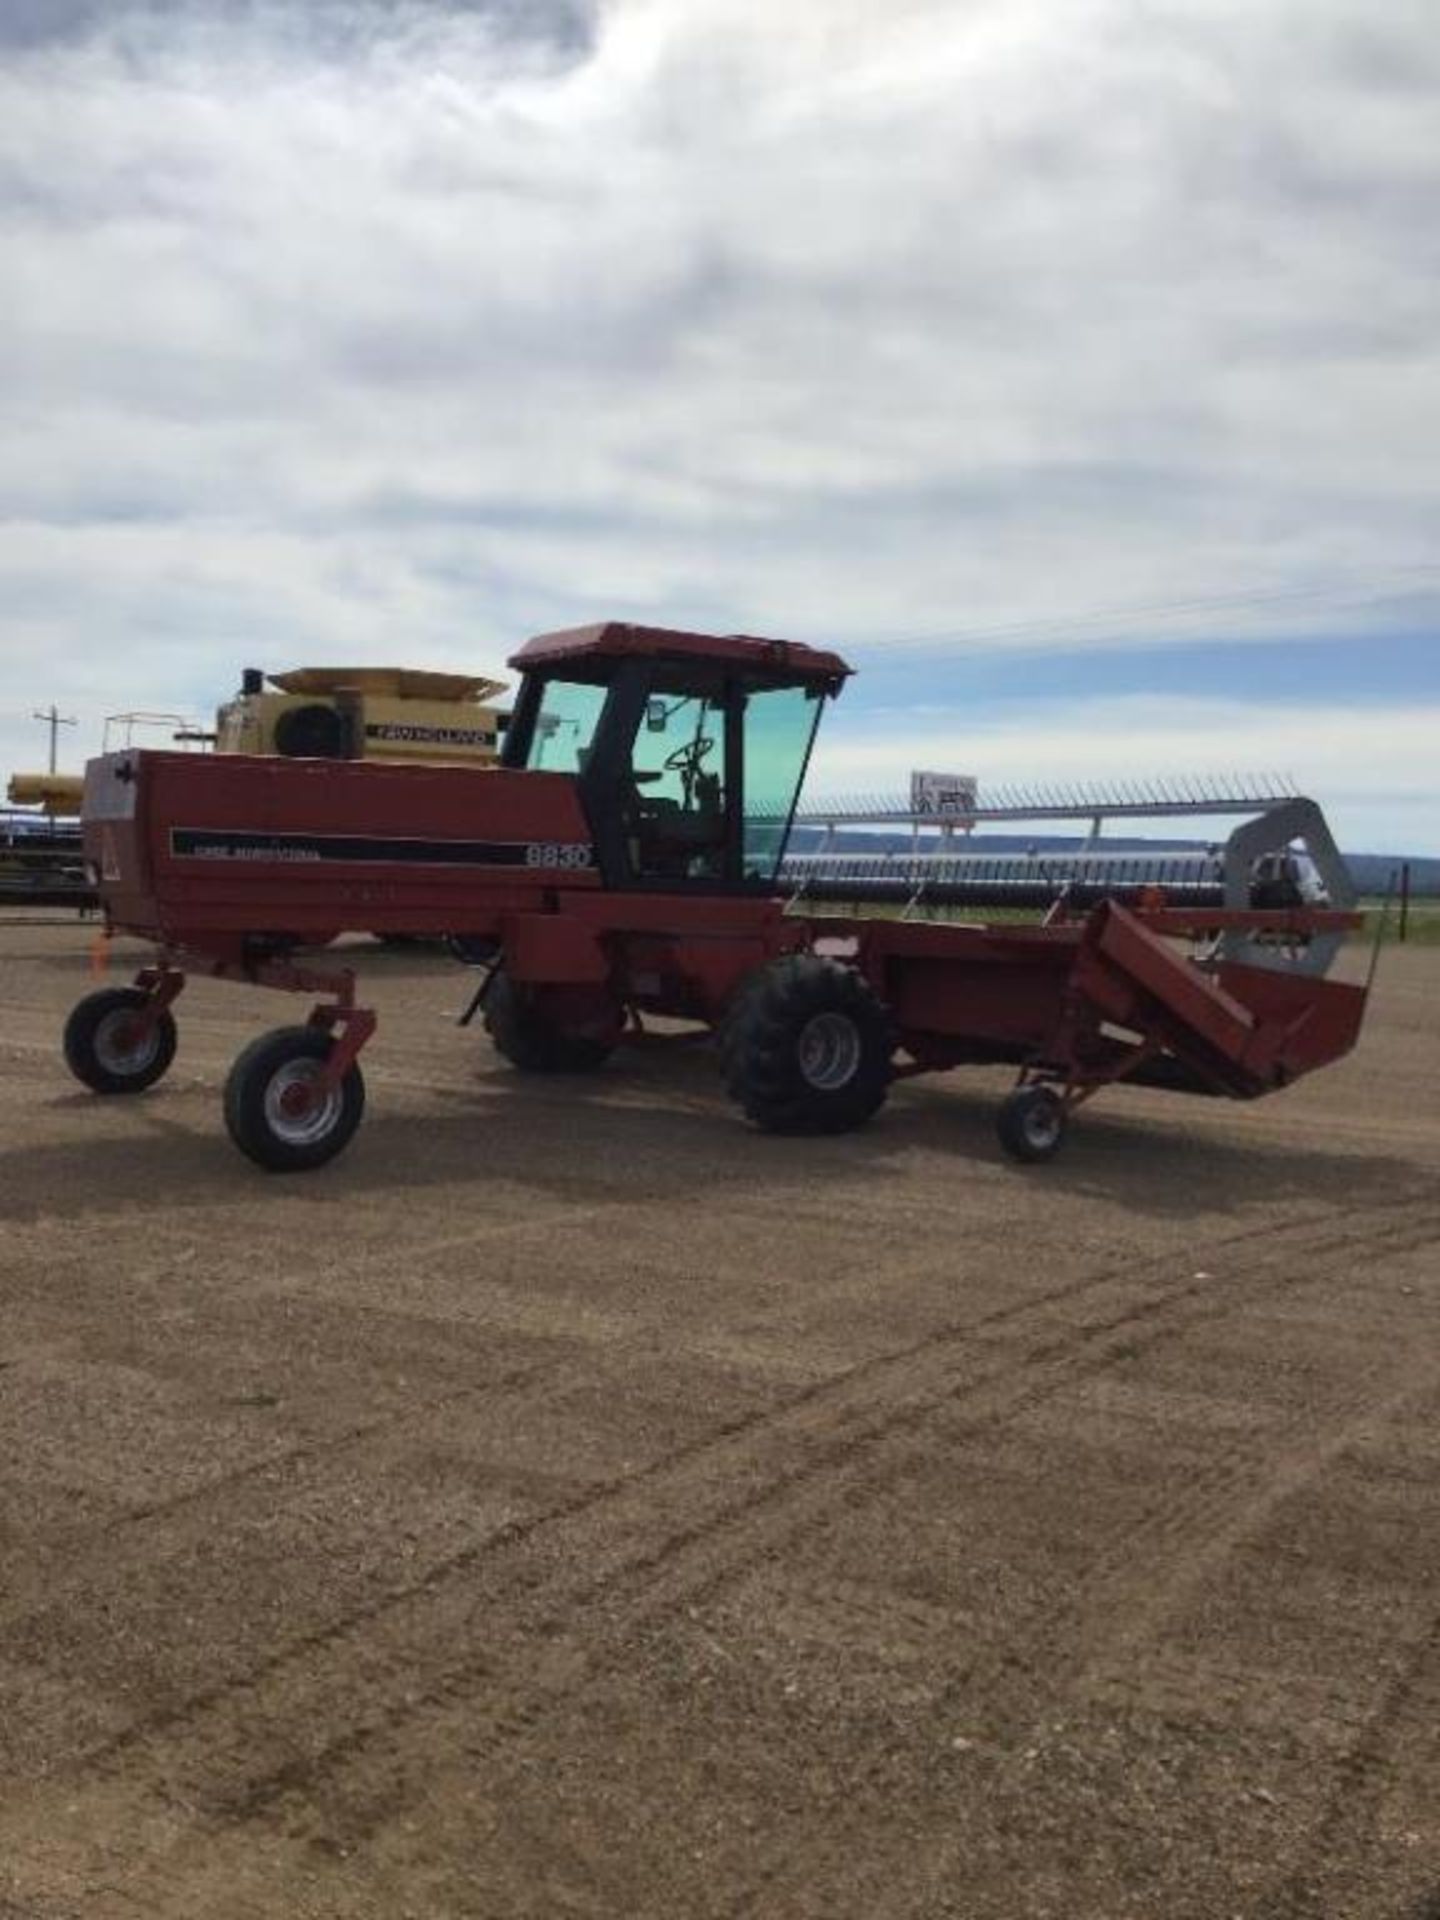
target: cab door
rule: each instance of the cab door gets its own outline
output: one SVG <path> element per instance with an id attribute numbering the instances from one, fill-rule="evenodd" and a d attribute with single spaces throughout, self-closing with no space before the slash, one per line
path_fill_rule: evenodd
<path id="1" fill-rule="evenodd" d="M 732 856 L 731 699 L 728 691 L 662 690 L 647 696 L 620 794 L 629 876 L 636 883 L 719 884 L 738 877 Z"/>

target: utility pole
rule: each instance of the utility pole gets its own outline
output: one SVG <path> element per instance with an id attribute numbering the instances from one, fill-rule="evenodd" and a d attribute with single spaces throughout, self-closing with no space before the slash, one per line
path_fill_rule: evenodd
<path id="1" fill-rule="evenodd" d="M 59 727 L 63 725 L 77 725 L 75 717 L 62 716 L 53 702 L 48 710 L 35 710 L 31 717 L 47 724 L 49 729 L 49 761 L 48 770 L 53 775 L 57 768 L 57 740 Z"/>

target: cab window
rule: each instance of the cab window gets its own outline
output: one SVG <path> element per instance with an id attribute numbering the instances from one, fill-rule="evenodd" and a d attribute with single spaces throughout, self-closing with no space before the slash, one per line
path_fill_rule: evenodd
<path id="1" fill-rule="evenodd" d="M 752 691 L 745 703 L 744 871 L 751 877 L 771 881 L 778 870 L 824 700 L 821 688 L 800 686 Z"/>
<path id="2" fill-rule="evenodd" d="M 584 769 L 608 692 L 607 686 L 555 680 L 544 685 L 526 765 L 531 769 L 573 774 Z"/>
<path id="3" fill-rule="evenodd" d="M 631 870 L 638 878 L 723 879 L 726 841 L 726 712 L 720 699 L 706 695 L 653 693 L 647 701 L 633 744 L 631 764 L 622 797 Z"/>

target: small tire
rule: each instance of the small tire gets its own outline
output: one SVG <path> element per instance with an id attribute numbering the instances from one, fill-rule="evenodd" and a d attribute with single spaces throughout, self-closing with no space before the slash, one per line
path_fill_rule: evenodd
<path id="1" fill-rule="evenodd" d="M 174 1059 L 177 1045 L 177 1026 L 168 1008 L 161 1008 L 142 1027 L 141 1018 L 150 998 L 141 988 L 104 989 L 86 996 L 72 1009 L 63 1032 L 64 1059 L 73 1076 L 94 1091 L 106 1095 L 131 1094 L 146 1090 L 164 1076 Z"/>
<path id="2" fill-rule="evenodd" d="M 254 1164 L 269 1172 L 305 1172 L 322 1166 L 339 1154 L 354 1135 L 364 1111 L 365 1089 L 359 1065 L 352 1062 L 339 1083 L 316 1100 L 313 1087 L 334 1043 L 330 1034 L 318 1027 L 303 1026 L 275 1029 L 251 1042 L 235 1059 L 224 1088 L 224 1119 L 232 1141 Z"/>
<path id="3" fill-rule="evenodd" d="M 565 1024 L 545 1005 L 544 990 L 518 986 L 501 967 L 493 976 L 484 994 L 484 1025 L 497 1051 L 518 1070 L 536 1073 L 588 1073 L 603 1067 L 613 1051 L 621 1029 L 617 1010 L 600 1007 L 601 1016 L 584 1027 Z"/>
<path id="4" fill-rule="evenodd" d="M 1069 1118 L 1063 1102 L 1054 1089 L 1044 1085 L 1028 1085 L 1012 1090 L 998 1109 L 995 1122 L 997 1136 L 1005 1152 L 1015 1160 L 1026 1163 L 1038 1163 L 1050 1160 L 1058 1153 L 1064 1141 Z"/>
<path id="5" fill-rule="evenodd" d="M 885 1102 L 892 1074 L 893 1041 L 887 1014 L 865 979 L 853 969 L 813 955 L 796 955 L 774 961 L 743 988 L 722 1029 L 720 1040 L 723 1083 L 754 1125 L 764 1131 L 782 1134 L 837 1134 L 863 1126 Z"/>

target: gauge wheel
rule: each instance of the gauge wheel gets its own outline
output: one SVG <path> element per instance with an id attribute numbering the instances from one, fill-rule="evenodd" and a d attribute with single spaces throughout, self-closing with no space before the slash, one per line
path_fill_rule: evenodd
<path id="1" fill-rule="evenodd" d="M 1016 1089 L 1005 1098 L 996 1114 L 996 1132 L 1003 1148 L 1013 1159 L 1028 1163 L 1046 1162 L 1057 1154 L 1064 1141 L 1068 1117 L 1063 1101 L 1053 1088 L 1046 1085 L 1028 1085 Z"/>
<path id="2" fill-rule="evenodd" d="M 141 988 L 105 989 L 88 995 L 73 1008 L 66 1023 L 63 1038 L 64 1057 L 73 1076 L 96 1092 L 107 1095 L 137 1093 L 155 1084 L 165 1074 L 174 1059 L 177 1043 L 177 1027 L 168 1007 L 146 1016 L 151 999 Z"/>

